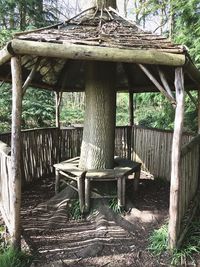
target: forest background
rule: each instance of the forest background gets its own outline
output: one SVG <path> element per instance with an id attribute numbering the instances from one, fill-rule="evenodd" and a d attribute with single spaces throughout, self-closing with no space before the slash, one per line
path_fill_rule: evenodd
<path id="1" fill-rule="evenodd" d="M 118 0 L 118 7 L 119 11 L 123 16 L 136 22 L 139 26 L 170 38 L 174 42 L 178 44 L 182 44 L 186 46 L 194 62 L 200 68 L 200 0 Z M 17 1 L 13 0 L 0 0 L 0 48 L 2 48 L 8 40 L 12 38 L 13 34 L 17 32 L 41 27 L 57 23 L 65 20 L 84 10 L 85 0 L 21 0 Z M 159 93 L 139 93 L 134 95 L 134 122 L 139 125 L 163 129 L 173 129 L 174 114 L 174 110 L 165 98 Z M 28 88 L 23 100 L 23 129 L 31 128 L 55 126 L 55 97 L 52 91 L 40 90 L 36 90 L 36 88 Z M 85 102 L 84 93 L 64 93 L 61 106 L 61 118 L 62 126 L 82 124 L 84 119 L 84 108 Z M 0 83 L 0 132 L 6 132 L 10 131 L 11 123 L 11 98 L 12 92 L 10 84 Z M 191 94 L 194 101 L 186 94 L 186 104 L 184 130 L 188 132 L 195 132 L 197 128 L 197 109 L 194 102 L 197 101 L 197 92 L 193 91 L 195 88 L 191 88 Z M 128 99 L 129 98 L 127 93 L 118 93 L 117 98 L 117 108 L 116 125 L 129 125 Z"/>

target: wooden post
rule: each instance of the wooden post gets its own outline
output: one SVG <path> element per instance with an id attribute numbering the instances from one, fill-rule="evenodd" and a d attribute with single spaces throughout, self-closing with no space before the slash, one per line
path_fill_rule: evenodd
<path id="1" fill-rule="evenodd" d="M 56 127 L 59 128 L 60 128 L 60 109 L 61 97 L 61 93 L 59 92 L 55 92 L 55 96 L 56 108 Z"/>
<path id="2" fill-rule="evenodd" d="M 12 246 L 17 249 L 20 249 L 21 245 L 21 222 L 20 218 L 21 198 L 21 156 L 21 124 L 22 102 L 22 80 L 21 65 L 21 61 L 20 57 L 12 57 L 11 60 L 12 84 L 12 124 L 11 147 L 11 191 L 10 195 L 11 199 L 11 223 L 12 227 L 11 240 Z"/>
<path id="3" fill-rule="evenodd" d="M 133 126 L 134 122 L 134 115 L 133 100 L 133 92 L 129 92 L 129 125 L 132 126 Z"/>
<path id="4" fill-rule="evenodd" d="M 197 103 L 198 107 L 198 134 L 200 134 L 200 88 L 198 88 L 198 105 Z"/>
<path id="5" fill-rule="evenodd" d="M 181 157 L 181 143 L 183 126 L 184 110 L 184 83 L 183 68 L 179 67 L 175 69 L 175 78 L 176 100 L 177 103 L 175 115 L 174 130 L 172 147 L 171 170 L 171 179 L 170 196 L 169 219 L 169 227 L 168 231 L 169 237 L 169 249 L 172 250 L 177 247 L 177 241 L 180 229 L 179 211 L 180 191 L 181 167 L 180 169 Z"/>

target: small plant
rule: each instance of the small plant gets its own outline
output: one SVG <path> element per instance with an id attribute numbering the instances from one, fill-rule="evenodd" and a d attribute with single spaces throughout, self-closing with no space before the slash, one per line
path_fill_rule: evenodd
<path id="1" fill-rule="evenodd" d="M 160 228 L 156 230 L 155 229 L 149 239 L 150 244 L 148 248 L 153 254 L 157 256 L 161 255 L 161 253 L 167 250 L 168 242 L 168 225 L 166 224 Z"/>
<path id="2" fill-rule="evenodd" d="M 15 250 L 11 248 L 7 248 L 1 255 L 0 253 L 0 266 L 3 267 L 29 267 L 31 264 L 32 260 L 31 256 L 27 254 L 24 252 Z"/>
<path id="3" fill-rule="evenodd" d="M 116 198 L 113 198 L 109 200 L 109 208 L 113 210 L 114 212 L 119 214 L 120 212 L 121 214 L 121 209 L 118 205 L 118 202 Z"/>
<path id="4" fill-rule="evenodd" d="M 80 209 L 79 200 L 71 200 L 69 206 L 69 218 L 75 220 L 79 220 L 83 217 L 82 216 Z"/>
<path id="5" fill-rule="evenodd" d="M 174 251 L 172 257 L 172 264 L 177 265 L 184 262 L 184 263 L 188 261 L 186 260 L 190 260 L 195 266 L 195 264 L 193 256 L 196 253 L 200 253 L 200 223 L 199 218 L 191 223 L 189 228 L 185 237 L 185 240 L 182 247 L 179 249 Z"/>
<path id="6" fill-rule="evenodd" d="M 196 220 L 191 223 L 187 233 L 183 244 L 181 248 L 179 249 L 174 250 L 171 256 L 171 264 L 177 266 L 184 264 L 188 261 L 189 261 L 196 266 L 194 261 L 193 254 L 198 253 L 200 253 L 200 221 L 197 217 L 197 220 Z M 166 224 L 159 229 L 158 230 L 154 230 L 152 234 L 149 239 L 150 244 L 148 248 L 154 255 L 159 256 L 164 252 L 166 252 L 168 248 L 168 225 Z"/>

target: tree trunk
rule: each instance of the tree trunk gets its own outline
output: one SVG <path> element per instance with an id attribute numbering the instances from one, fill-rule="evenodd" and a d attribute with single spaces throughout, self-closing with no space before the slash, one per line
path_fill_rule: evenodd
<path id="1" fill-rule="evenodd" d="M 115 9 L 116 9 L 116 0 L 88 0 L 85 7 L 86 8 L 92 7 L 97 5 L 99 9 L 104 8 L 108 8 L 109 6 Z"/>
<path id="2" fill-rule="evenodd" d="M 116 102 L 115 79 L 116 67 L 115 63 L 93 62 L 87 62 L 86 85 L 85 89 L 86 97 L 86 103 L 85 118 L 80 160 L 79 167 L 85 169 L 98 169 L 113 168 L 114 158 L 115 127 L 116 109 Z"/>

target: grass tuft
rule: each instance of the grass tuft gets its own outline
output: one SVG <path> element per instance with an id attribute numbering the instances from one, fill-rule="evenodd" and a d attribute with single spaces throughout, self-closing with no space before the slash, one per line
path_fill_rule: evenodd
<path id="1" fill-rule="evenodd" d="M 78 220 L 82 219 L 82 215 L 80 209 L 79 200 L 71 200 L 69 206 L 69 218 L 74 220 Z"/>
<path id="2" fill-rule="evenodd" d="M 155 229 L 149 239 L 149 242 L 150 244 L 148 248 L 152 253 L 153 254 L 157 256 L 161 255 L 161 253 L 167 250 L 168 242 L 168 225 L 166 224 L 160 228 L 156 230 Z"/>
<path id="3" fill-rule="evenodd" d="M 184 264 L 185 265 L 189 260 L 192 265 L 197 266 L 195 265 L 194 254 L 196 253 L 200 253 L 200 221 L 198 217 L 196 220 L 191 223 L 187 233 L 185 237 L 184 242 L 181 248 L 179 249 L 174 250 L 171 256 L 171 264 L 177 266 Z M 168 225 L 166 224 L 156 231 L 155 229 L 149 239 L 149 245 L 148 249 L 152 252 L 151 253 L 159 257 L 162 253 L 167 252 L 168 246 Z"/>
<path id="4" fill-rule="evenodd" d="M 15 250 L 11 248 L 6 248 L 2 254 L 0 254 L 0 266 L 3 267 L 28 267 L 30 266 L 32 261 L 32 257 L 24 252 Z"/>
<path id="5" fill-rule="evenodd" d="M 119 214 L 120 213 L 122 212 L 120 207 L 118 205 L 118 200 L 115 198 L 113 198 L 109 200 L 109 208 L 114 211 L 114 212 Z"/>

